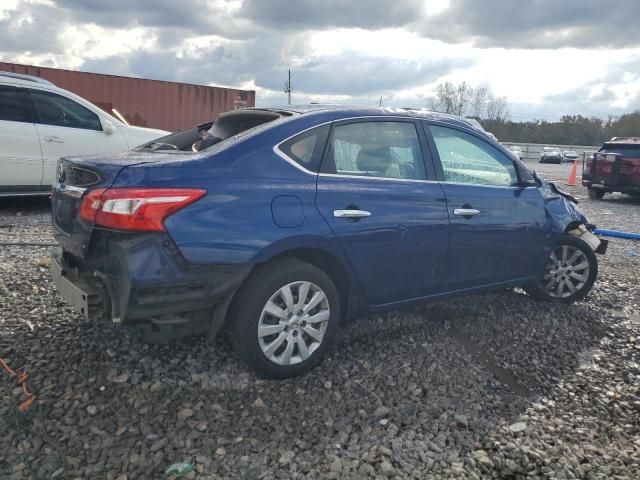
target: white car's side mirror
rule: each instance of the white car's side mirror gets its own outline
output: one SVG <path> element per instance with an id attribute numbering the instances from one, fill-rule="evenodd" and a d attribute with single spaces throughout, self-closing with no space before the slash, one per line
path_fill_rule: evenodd
<path id="1" fill-rule="evenodd" d="M 115 132 L 115 127 L 113 123 L 109 120 L 105 119 L 102 119 L 102 125 L 103 131 L 104 133 L 109 135 Z"/>

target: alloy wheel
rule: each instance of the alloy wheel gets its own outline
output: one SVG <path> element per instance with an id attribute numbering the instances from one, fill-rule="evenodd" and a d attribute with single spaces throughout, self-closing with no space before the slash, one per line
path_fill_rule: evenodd
<path id="1" fill-rule="evenodd" d="M 275 364 L 286 366 L 300 363 L 308 359 L 321 345 L 330 319 L 330 309 L 327 296 L 322 289 L 313 283 L 305 281 L 296 281 L 282 287 L 271 296 L 264 306 L 260 315 L 257 334 L 261 350 L 265 357 Z"/>
<path id="2" fill-rule="evenodd" d="M 590 267 L 588 258 L 580 249 L 571 245 L 560 245 L 554 249 L 548 259 L 542 285 L 549 295 L 555 298 L 566 298 L 580 291 L 585 285 L 589 279 Z"/>

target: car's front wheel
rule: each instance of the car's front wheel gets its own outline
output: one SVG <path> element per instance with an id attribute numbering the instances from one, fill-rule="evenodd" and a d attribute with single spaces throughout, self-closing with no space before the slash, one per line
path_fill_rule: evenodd
<path id="1" fill-rule="evenodd" d="M 572 303 L 585 297 L 591 289 L 596 279 L 598 268 L 597 259 L 592 249 L 583 241 L 569 234 L 564 234 L 553 249 L 548 257 L 542 281 L 527 287 L 527 291 L 533 298 L 550 301 L 565 303 Z"/>
<path id="2" fill-rule="evenodd" d="M 260 266 L 239 290 L 231 306 L 229 335 L 232 345 L 242 360 L 264 378 L 288 378 L 303 374 L 319 363 L 335 337 L 339 326 L 340 300 L 334 283 L 326 273 L 311 264 L 294 260 L 283 260 Z"/>

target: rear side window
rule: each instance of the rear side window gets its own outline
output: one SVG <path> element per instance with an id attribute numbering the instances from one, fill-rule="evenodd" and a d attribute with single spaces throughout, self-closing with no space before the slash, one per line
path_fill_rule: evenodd
<path id="1" fill-rule="evenodd" d="M 330 129 L 330 125 L 324 125 L 309 130 L 295 136 L 281 144 L 279 148 L 285 155 L 303 167 L 314 172 L 318 172 L 322 158 L 326 142 Z"/>
<path id="2" fill-rule="evenodd" d="M 7 86 L 0 86 L 0 120 L 19 122 L 31 122 L 29 111 L 27 108 L 23 91 L 18 88 Z"/>
<path id="3" fill-rule="evenodd" d="M 37 123 L 56 126 L 101 131 L 102 127 L 99 117 L 94 113 L 85 107 L 70 99 L 60 95 L 48 92 L 36 90 L 31 90 L 30 93 L 38 119 Z"/>
<path id="4" fill-rule="evenodd" d="M 640 145 L 605 145 L 600 151 L 613 154 L 619 154 L 626 158 L 640 158 Z"/>
<path id="5" fill-rule="evenodd" d="M 323 172 L 332 174 L 393 179 L 416 180 L 425 180 L 426 176 L 421 148 L 416 128 L 413 122 L 378 121 L 374 122 L 362 122 L 339 125 L 335 127 L 330 143 L 327 159 L 323 168 Z"/>

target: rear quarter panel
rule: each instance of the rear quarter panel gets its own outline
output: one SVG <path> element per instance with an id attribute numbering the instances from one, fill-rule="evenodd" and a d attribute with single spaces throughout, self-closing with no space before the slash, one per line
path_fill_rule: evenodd
<path id="1" fill-rule="evenodd" d="M 302 119 L 302 121 L 288 122 L 238 142 L 230 142 L 230 146 L 212 154 L 208 152 L 150 166 L 132 166 L 122 171 L 115 186 L 178 187 L 205 188 L 209 194 L 196 203 L 170 216 L 165 222 L 169 234 L 186 260 L 194 264 L 229 264 L 262 262 L 291 248 L 321 248 L 344 260 L 331 231 L 315 207 L 316 175 L 300 170 L 274 153 L 273 146 L 289 136 L 318 122 Z"/>

